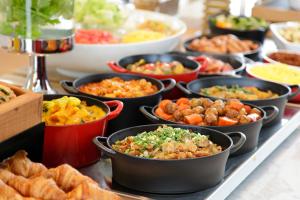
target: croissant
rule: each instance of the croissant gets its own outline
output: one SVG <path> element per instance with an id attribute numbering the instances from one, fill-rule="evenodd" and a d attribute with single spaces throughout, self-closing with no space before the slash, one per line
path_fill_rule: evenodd
<path id="1" fill-rule="evenodd" d="M 15 155 L 2 162 L 0 168 L 0 200 L 75 200 L 118 200 L 121 198 L 112 192 L 100 188 L 97 183 L 90 178 L 81 174 L 81 173 L 69 165 L 65 164 L 59 166 L 48 170 L 45 166 L 39 163 L 35 163 L 29 160 L 25 151 L 18 151 Z"/>
<path id="2" fill-rule="evenodd" d="M 0 181 L 0 200 L 23 200 L 23 197 L 16 191 L 12 188 L 7 185 L 1 180 Z"/>
<path id="3" fill-rule="evenodd" d="M 25 197 L 21 196 L 18 192 L 11 187 L 7 185 L 1 180 L 0 181 L 0 200 L 40 200 L 40 199 L 29 197 Z"/>
<path id="4" fill-rule="evenodd" d="M 120 200 L 120 197 L 114 193 L 107 190 L 105 190 L 92 183 L 88 181 L 85 181 L 76 187 L 75 189 L 68 193 L 68 197 L 67 200 Z"/>
<path id="5" fill-rule="evenodd" d="M 27 179 L 21 176 L 13 175 L 10 171 L 6 170 L 0 169 L 0 179 L 5 183 L 16 190 L 21 194 L 24 196 L 28 196 L 36 198 L 41 198 L 47 200 L 59 200 L 67 198 L 65 192 L 60 189 L 52 179 L 47 179 L 44 177 L 38 177 Z"/>
<path id="6" fill-rule="evenodd" d="M 47 168 L 43 165 L 40 163 L 35 163 L 28 159 L 27 156 L 27 152 L 23 151 L 25 150 L 21 150 L 17 152 L 16 151 L 15 155 L 3 161 L 1 165 L 2 165 L 2 168 L 6 169 L 14 173 L 14 174 L 22 176 L 27 178 L 33 176 L 33 175 L 42 173 L 42 172 L 47 170 Z"/>
<path id="7" fill-rule="evenodd" d="M 81 173 L 66 163 L 55 168 L 50 169 L 42 173 L 41 175 L 47 178 L 51 178 L 56 182 L 58 186 L 64 190 L 66 192 L 68 192 L 75 188 L 82 183 L 86 181 L 96 185 L 98 185 L 97 183 L 90 178 L 81 174 Z"/>

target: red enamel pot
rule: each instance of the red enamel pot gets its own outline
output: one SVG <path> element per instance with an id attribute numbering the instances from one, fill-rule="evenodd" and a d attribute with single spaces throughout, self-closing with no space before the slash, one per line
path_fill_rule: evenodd
<path id="1" fill-rule="evenodd" d="M 176 82 L 180 81 L 189 82 L 193 80 L 197 79 L 199 73 L 201 68 L 206 67 L 207 63 L 204 59 L 201 63 L 201 64 L 196 62 L 196 61 L 189 59 L 183 56 L 168 54 L 144 54 L 142 55 L 137 55 L 125 57 L 121 59 L 117 62 L 112 61 L 107 63 L 108 66 L 114 71 L 120 73 L 134 74 L 146 76 L 160 80 L 171 78 L 175 80 L 176 80 Z M 148 63 L 154 63 L 158 61 L 164 62 L 168 62 L 177 61 L 184 65 L 184 67 L 190 70 L 190 71 L 185 73 L 179 74 L 160 75 L 154 74 L 147 74 L 132 72 L 127 69 L 127 66 L 137 62 L 142 59 L 143 59 Z M 173 99 L 178 98 L 182 96 L 182 93 L 176 88 L 174 88 L 169 94 L 164 96 L 165 98 L 169 98 Z"/>
<path id="2" fill-rule="evenodd" d="M 67 163 L 77 168 L 85 166 L 97 161 L 100 157 L 100 155 L 96 148 L 92 143 L 92 139 L 97 136 L 104 136 L 106 129 L 108 121 L 113 119 L 117 117 L 121 112 L 123 108 L 123 104 L 121 101 L 115 100 L 103 102 L 99 100 L 88 97 L 76 95 L 71 95 L 76 97 L 86 102 L 88 106 L 95 105 L 102 108 L 106 114 L 103 118 L 90 122 L 81 124 L 67 125 L 62 126 L 48 125 L 45 126 L 44 138 L 43 155 L 43 163 L 48 167 L 53 167 L 65 163 Z M 64 95 L 45 95 L 43 100 L 51 100 L 63 97 Z M 112 107 L 116 108 L 112 111 L 110 110 Z"/>

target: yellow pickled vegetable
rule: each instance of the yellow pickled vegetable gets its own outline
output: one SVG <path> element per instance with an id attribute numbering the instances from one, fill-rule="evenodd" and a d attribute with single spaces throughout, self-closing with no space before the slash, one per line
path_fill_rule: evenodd
<path id="1" fill-rule="evenodd" d="M 264 64 L 266 65 L 262 65 L 256 66 L 250 69 L 250 73 L 255 76 L 263 79 L 275 82 L 286 84 L 300 84 L 300 70 L 283 64 Z"/>
<path id="2" fill-rule="evenodd" d="M 61 98 L 48 101 L 43 101 L 43 111 L 42 120 L 48 125 L 65 125 L 80 124 L 97 120 L 104 117 L 106 113 L 99 107 L 94 105 L 88 106 L 85 101 L 81 101 L 81 100 L 75 97 L 69 97 L 65 96 Z"/>
<path id="3" fill-rule="evenodd" d="M 139 25 L 138 24 L 138 29 L 143 30 L 148 30 L 156 32 L 161 33 L 168 35 L 172 35 L 174 32 L 171 27 L 166 24 L 166 23 L 156 20 L 146 20 L 146 21 Z"/>
<path id="4" fill-rule="evenodd" d="M 138 42 L 151 41 L 161 39 L 165 37 L 166 37 L 166 35 L 162 33 L 157 32 L 149 30 L 138 30 L 127 33 L 123 36 L 122 41 L 124 43 L 133 43 Z"/>

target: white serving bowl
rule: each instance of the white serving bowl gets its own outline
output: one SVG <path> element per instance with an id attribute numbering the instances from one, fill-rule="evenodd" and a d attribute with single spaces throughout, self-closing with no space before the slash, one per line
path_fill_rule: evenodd
<path id="1" fill-rule="evenodd" d="M 105 64 L 109 61 L 117 61 L 123 57 L 138 54 L 159 53 L 163 53 L 174 50 L 178 45 L 180 41 L 180 37 L 185 33 L 187 28 L 185 23 L 175 17 L 163 14 L 148 11 L 134 10 L 130 15 L 126 23 L 129 26 L 134 26 L 148 19 L 157 20 L 161 21 L 169 25 L 176 32 L 175 34 L 162 39 L 151 41 L 136 43 L 104 44 L 75 44 L 74 50 L 68 53 L 62 54 L 52 55 L 47 58 L 47 65 L 50 67 L 55 67 L 58 72 L 67 76 L 76 77 L 89 73 L 102 72 L 111 72 L 111 69 Z"/>
<path id="2" fill-rule="evenodd" d="M 270 25 L 270 29 L 272 33 L 272 37 L 275 43 L 279 50 L 280 49 L 291 50 L 296 51 L 300 51 L 300 44 L 294 43 L 287 41 L 284 37 L 280 35 L 279 30 L 283 28 L 299 26 L 299 23 L 295 22 L 286 22 L 282 23 L 274 23 Z"/>

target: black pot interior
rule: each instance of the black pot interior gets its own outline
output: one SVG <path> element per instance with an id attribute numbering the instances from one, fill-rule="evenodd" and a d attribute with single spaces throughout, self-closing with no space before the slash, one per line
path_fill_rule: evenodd
<path id="1" fill-rule="evenodd" d="M 184 47 L 187 51 L 194 52 L 198 52 L 203 54 L 220 55 L 244 55 L 246 56 L 255 55 L 259 53 L 261 49 L 261 43 L 257 41 L 253 41 L 252 39 L 252 41 L 257 43 L 258 45 L 259 43 L 259 47 L 255 50 L 246 52 L 244 52 L 233 54 L 222 54 L 206 52 L 202 52 L 200 51 L 194 50 L 189 47 L 191 42 L 195 39 L 199 39 L 203 37 L 211 38 L 217 35 L 202 35 L 200 36 L 194 37 L 184 42 Z M 246 38 L 239 37 L 239 39 L 243 40 Z"/>
<path id="2" fill-rule="evenodd" d="M 194 61 L 181 56 L 174 55 L 168 54 L 144 54 L 146 55 L 141 55 L 129 56 L 121 59 L 118 64 L 122 67 L 126 69 L 129 64 L 132 64 L 137 62 L 142 59 L 143 59 L 148 63 L 154 63 L 158 61 L 167 62 L 177 61 L 184 65 L 184 67 L 188 68 L 189 69 L 194 70 L 198 68 L 198 63 Z"/>
<path id="3" fill-rule="evenodd" d="M 83 101 L 85 101 L 88 106 L 96 105 L 97 106 L 103 109 L 103 110 L 106 114 L 110 112 L 110 109 L 106 104 L 99 100 L 84 96 L 78 95 L 71 95 L 55 94 L 47 94 L 43 96 L 43 99 L 49 101 L 55 99 L 61 98 L 65 96 L 72 97 L 76 97 Z"/>
<path id="4" fill-rule="evenodd" d="M 200 127 L 194 127 L 183 125 L 172 124 L 168 124 L 168 126 L 173 126 L 171 127 L 179 128 L 188 129 L 194 132 L 197 132 L 203 135 L 208 135 L 210 140 L 214 143 L 221 146 L 223 151 L 227 150 L 232 145 L 232 141 L 229 138 L 229 137 L 222 133 L 221 132 L 206 128 Z M 153 125 L 145 125 L 133 127 L 121 130 L 114 133 L 110 136 L 109 137 L 107 143 L 110 148 L 112 148 L 112 144 L 113 144 L 117 141 L 121 140 L 127 137 L 128 136 L 134 136 L 145 131 L 152 131 L 157 129 L 162 124 L 155 124 Z"/>
<path id="5" fill-rule="evenodd" d="M 269 90 L 275 93 L 276 93 L 280 96 L 286 95 L 289 93 L 289 89 L 286 87 L 280 84 L 270 82 L 256 79 L 246 78 L 235 78 L 221 77 L 216 79 L 214 78 L 210 78 L 200 79 L 190 82 L 187 86 L 187 88 L 195 94 L 199 94 L 200 93 L 200 89 L 206 88 L 214 86 L 227 86 L 238 85 L 243 87 L 244 86 L 252 86 L 256 87 L 261 90 L 265 91 Z"/>
<path id="6" fill-rule="evenodd" d="M 119 77 L 123 79 L 124 80 L 130 80 L 145 79 L 150 82 L 158 88 L 158 92 L 157 93 L 161 92 L 161 91 L 164 87 L 163 83 L 160 81 L 149 77 L 137 75 L 128 74 L 118 73 L 109 73 L 105 74 L 95 74 L 86 76 L 78 79 L 73 82 L 73 87 L 74 87 L 78 90 L 79 87 L 86 84 L 95 82 L 99 82 L 103 80 L 115 77 Z M 111 99 L 116 99 L 120 100 L 125 99 L 136 99 L 134 98 L 115 98 L 101 97 L 101 98 L 110 100 Z M 92 96 L 94 95 L 89 95 Z"/>

